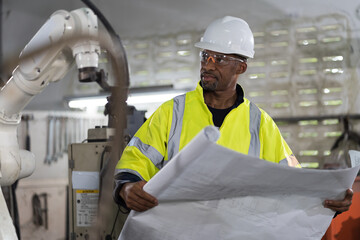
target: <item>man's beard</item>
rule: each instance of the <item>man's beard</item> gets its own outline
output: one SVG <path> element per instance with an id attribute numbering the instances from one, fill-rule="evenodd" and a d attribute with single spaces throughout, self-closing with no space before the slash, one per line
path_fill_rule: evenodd
<path id="1" fill-rule="evenodd" d="M 212 82 L 208 82 L 203 80 L 203 74 L 205 73 L 202 73 L 201 76 L 201 78 L 200 82 L 202 87 L 204 91 L 215 91 L 217 87 L 219 82 L 218 81 L 217 77 L 213 75 L 214 74 L 211 74 L 216 80 Z"/>
<path id="2" fill-rule="evenodd" d="M 201 81 L 201 85 L 204 91 L 215 91 L 217 87 L 218 83 L 217 81 L 216 81 L 212 83 L 205 83 L 202 79 Z"/>

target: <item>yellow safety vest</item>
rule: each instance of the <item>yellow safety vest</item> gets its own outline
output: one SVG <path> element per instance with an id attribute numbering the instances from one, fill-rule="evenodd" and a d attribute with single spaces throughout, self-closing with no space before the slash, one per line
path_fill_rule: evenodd
<path id="1" fill-rule="evenodd" d="M 212 115 L 204 101 L 203 90 L 199 83 L 195 90 L 179 96 L 162 104 L 143 125 L 137 132 L 124 150 L 121 158 L 116 167 L 115 174 L 122 172 L 126 172 L 134 174 L 144 180 L 148 181 L 174 156 L 183 148 L 205 127 L 213 124 Z M 228 113 L 219 129 L 220 133 L 220 137 L 216 143 L 244 154 L 251 155 L 271 162 L 287 164 L 286 158 L 290 156 L 292 152 L 282 136 L 277 126 L 270 116 L 264 111 L 258 108 L 255 104 L 244 98 L 244 102 L 237 107 L 233 109 Z"/>

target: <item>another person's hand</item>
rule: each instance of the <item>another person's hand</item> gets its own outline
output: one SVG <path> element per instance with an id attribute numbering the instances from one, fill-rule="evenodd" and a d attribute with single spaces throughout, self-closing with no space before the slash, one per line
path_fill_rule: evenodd
<path id="1" fill-rule="evenodd" d="M 343 200 L 325 200 L 324 205 L 324 207 L 331 209 L 334 211 L 342 213 L 340 212 L 343 212 L 348 211 L 352 203 L 353 191 L 352 189 L 347 189 L 346 194 Z"/>
<path id="2" fill-rule="evenodd" d="M 154 197 L 143 190 L 143 187 L 146 183 L 146 181 L 138 181 L 140 182 L 129 183 L 125 183 L 121 189 L 120 193 L 119 193 L 125 202 L 128 208 L 140 212 L 145 211 L 158 205 L 158 200 Z"/>

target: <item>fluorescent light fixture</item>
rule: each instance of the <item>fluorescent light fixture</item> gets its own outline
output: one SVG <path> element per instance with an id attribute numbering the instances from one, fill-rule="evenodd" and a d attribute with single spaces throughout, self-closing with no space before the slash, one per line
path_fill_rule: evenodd
<path id="1" fill-rule="evenodd" d="M 107 102 L 107 100 L 105 96 L 100 97 L 100 96 L 98 97 L 89 97 L 85 98 L 73 99 L 68 102 L 69 107 L 72 108 L 79 108 L 81 109 L 89 107 L 96 107 L 105 106 L 105 105 Z"/>
<path id="2" fill-rule="evenodd" d="M 171 99 L 176 96 L 185 93 L 185 91 L 162 91 L 164 92 L 148 93 L 136 93 L 128 95 L 127 104 L 132 105 L 136 107 L 139 105 L 149 104 L 162 103 L 166 101 Z M 106 96 L 95 96 L 93 97 L 85 97 L 73 98 L 68 100 L 68 104 L 70 108 L 78 108 L 83 109 L 91 107 L 99 107 L 104 106 L 107 102 Z"/>
<path id="3" fill-rule="evenodd" d="M 128 98 L 127 103 L 130 105 L 144 104 L 153 103 L 162 103 L 166 101 L 171 99 L 176 96 L 179 95 L 183 94 L 185 92 L 181 91 L 183 92 L 164 92 L 140 94 L 130 94 Z"/>

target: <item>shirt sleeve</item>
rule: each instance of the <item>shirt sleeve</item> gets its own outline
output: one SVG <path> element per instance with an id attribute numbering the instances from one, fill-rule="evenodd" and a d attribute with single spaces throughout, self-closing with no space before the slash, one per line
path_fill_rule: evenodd
<path id="1" fill-rule="evenodd" d="M 161 105 L 143 125 L 138 130 L 124 150 L 121 157 L 116 166 L 116 173 L 125 172 L 138 176 L 141 180 L 149 181 L 161 168 L 167 158 L 167 146 L 169 131 L 170 126 L 171 128 L 171 123 L 173 100 L 171 100 Z"/>
<path id="2" fill-rule="evenodd" d="M 260 137 L 262 144 L 262 155 L 265 160 L 277 163 L 280 163 L 281 161 L 285 161 L 293 155 L 292 151 L 284 139 L 279 129 L 276 124 L 273 120 L 266 112 L 262 111 L 262 116 L 261 120 L 259 137 Z"/>

